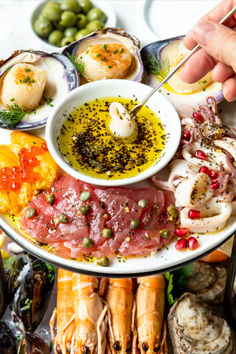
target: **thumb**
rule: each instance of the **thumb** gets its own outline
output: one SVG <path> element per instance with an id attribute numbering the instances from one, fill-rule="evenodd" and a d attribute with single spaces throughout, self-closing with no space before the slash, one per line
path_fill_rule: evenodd
<path id="1" fill-rule="evenodd" d="M 236 71 L 236 32 L 233 30 L 220 24 L 216 23 L 212 21 L 203 22 L 199 23 L 193 28 L 192 36 L 200 45 L 204 49 L 213 57 L 217 60 L 226 64 L 232 67 L 235 73 Z"/>

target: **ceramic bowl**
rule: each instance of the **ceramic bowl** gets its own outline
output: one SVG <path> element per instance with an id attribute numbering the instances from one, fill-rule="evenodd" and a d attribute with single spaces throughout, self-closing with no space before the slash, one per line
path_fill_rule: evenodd
<path id="1" fill-rule="evenodd" d="M 66 118 L 75 108 L 80 106 L 87 102 L 91 101 L 97 98 L 117 97 L 119 96 L 132 99 L 134 94 L 139 102 L 150 93 L 151 88 L 143 84 L 128 80 L 101 80 L 84 85 L 77 88 L 65 96 L 57 106 L 52 110 L 46 125 L 46 139 L 49 150 L 54 159 L 63 170 L 73 177 L 94 185 L 109 186 L 119 186 L 139 182 L 148 178 L 155 174 L 167 165 L 175 153 L 179 144 L 181 133 L 181 129 L 179 117 L 171 103 L 161 94 L 157 92 L 149 99 L 147 106 L 158 116 L 162 123 L 166 134 L 166 143 L 160 157 L 155 161 L 153 165 L 143 172 L 131 177 L 114 180 L 102 179 L 89 176 L 79 171 L 71 166 L 64 157 L 60 151 L 58 140 L 61 128 Z"/>

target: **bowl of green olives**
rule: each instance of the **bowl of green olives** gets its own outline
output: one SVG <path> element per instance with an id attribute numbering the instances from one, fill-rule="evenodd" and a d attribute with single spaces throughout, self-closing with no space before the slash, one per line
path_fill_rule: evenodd
<path id="1" fill-rule="evenodd" d="M 104 27 L 116 27 L 116 15 L 108 0 L 54 0 L 40 2 L 34 10 L 31 17 L 31 25 L 34 33 L 42 40 L 49 45 L 55 47 L 64 47 L 98 29 L 102 29 Z"/>

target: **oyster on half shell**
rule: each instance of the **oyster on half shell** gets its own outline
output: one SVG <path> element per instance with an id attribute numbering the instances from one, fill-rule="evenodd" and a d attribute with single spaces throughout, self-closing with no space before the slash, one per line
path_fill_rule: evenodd
<path id="1" fill-rule="evenodd" d="M 88 35 L 66 47 L 63 51 L 63 54 L 67 56 L 72 55 L 83 68 L 83 75 L 86 79 L 87 82 L 105 79 L 126 79 L 141 82 L 143 75 L 143 65 L 140 54 L 139 45 L 140 45 L 139 41 L 122 30 L 114 28 L 106 28 L 104 29 L 98 30 Z"/>
<path id="2" fill-rule="evenodd" d="M 168 315 L 168 326 L 174 354 L 224 354 L 235 354 L 235 338 L 228 325 L 224 319 L 213 314 L 207 305 L 203 303 L 195 294 L 185 293 L 171 308 Z"/>

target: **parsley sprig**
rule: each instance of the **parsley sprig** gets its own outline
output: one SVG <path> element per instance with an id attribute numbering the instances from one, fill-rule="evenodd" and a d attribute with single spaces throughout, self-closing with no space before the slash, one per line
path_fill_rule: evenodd
<path id="1" fill-rule="evenodd" d="M 77 59 L 74 55 L 72 55 L 67 52 L 68 53 L 66 53 L 68 57 L 74 66 L 75 66 L 79 73 L 79 75 L 85 77 L 87 80 L 87 78 L 85 74 L 85 64 L 82 59 L 83 58 L 79 58 L 79 62 Z"/>
<path id="2" fill-rule="evenodd" d="M 15 103 L 11 105 L 7 105 L 7 109 L 4 109 L 0 111 L 0 121 L 5 124 L 11 126 L 15 125 L 21 121 L 25 116 L 26 114 L 24 110 Z"/>
<path id="3" fill-rule="evenodd" d="M 164 79 L 170 71 L 170 63 L 168 59 L 165 59 L 160 63 L 158 59 L 153 53 L 152 57 L 148 57 L 148 68 L 151 73 Z"/>

